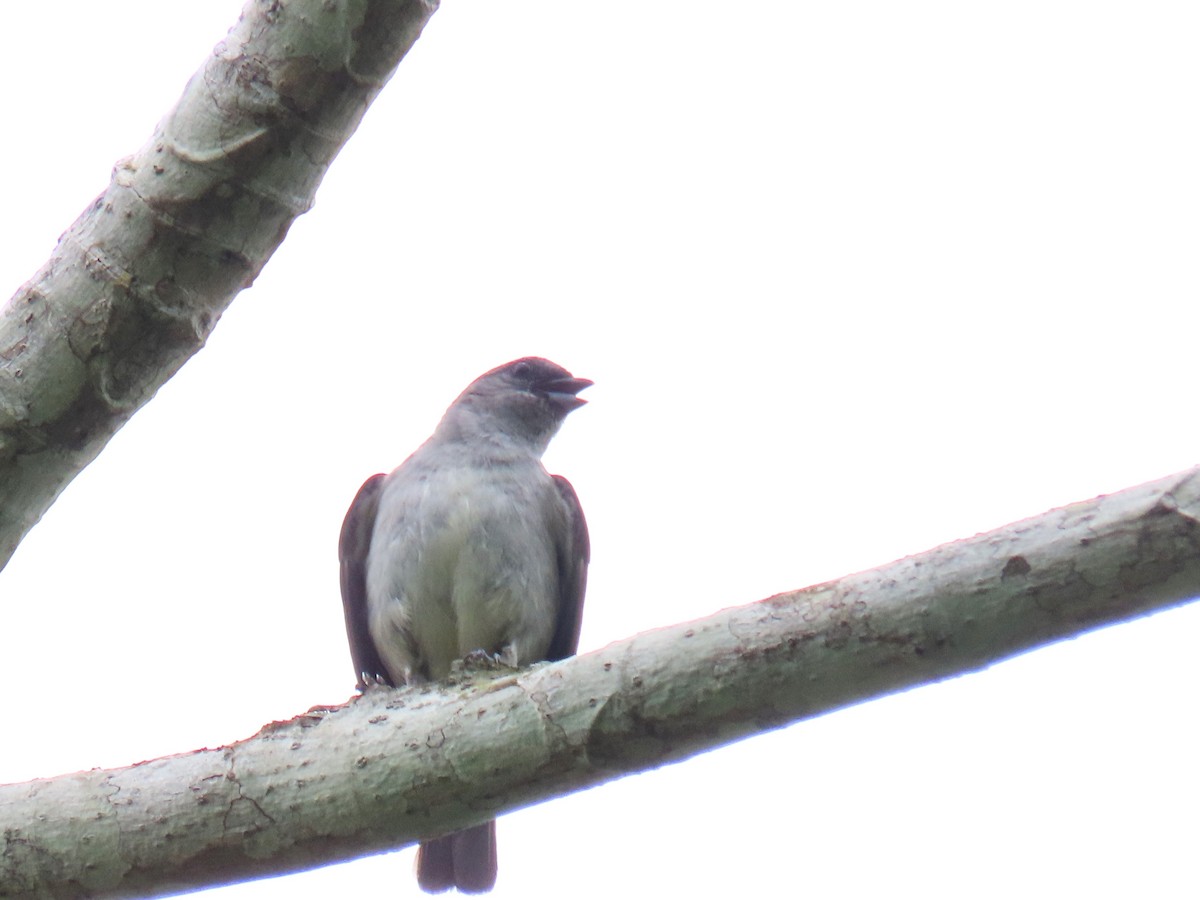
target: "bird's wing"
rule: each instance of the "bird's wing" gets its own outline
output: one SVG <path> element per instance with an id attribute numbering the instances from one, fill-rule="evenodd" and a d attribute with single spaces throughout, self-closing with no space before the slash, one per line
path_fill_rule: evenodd
<path id="1" fill-rule="evenodd" d="M 392 683 L 369 632 L 366 587 L 367 561 L 384 475 L 376 473 L 363 484 L 353 501 L 343 522 L 339 542 L 340 582 L 348 641 L 356 675 L 356 688 L 363 689 L 372 682 Z"/>
<path id="2" fill-rule="evenodd" d="M 556 548 L 559 570 L 559 590 L 556 628 L 546 657 L 550 662 L 566 658 L 576 653 L 580 633 L 588 564 L 590 559 L 590 542 L 586 521 L 577 495 L 567 478 L 555 475 L 553 479 L 568 512 L 568 525 Z"/>

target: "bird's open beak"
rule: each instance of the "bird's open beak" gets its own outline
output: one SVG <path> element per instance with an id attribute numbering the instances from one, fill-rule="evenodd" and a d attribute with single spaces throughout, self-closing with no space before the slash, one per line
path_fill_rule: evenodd
<path id="1" fill-rule="evenodd" d="M 593 381 L 586 379 L 570 377 L 563 377 L 539 382 L 534 385 L 535 389 L 544 392 L 552 404 L 565 414 L 584 405 L 587 401 L 577 396 L 578 392 L 592 385 Z"/>

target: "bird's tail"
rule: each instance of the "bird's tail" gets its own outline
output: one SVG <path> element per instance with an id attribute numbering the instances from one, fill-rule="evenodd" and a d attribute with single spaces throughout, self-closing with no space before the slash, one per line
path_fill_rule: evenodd
<path id="1" fill-rule="evenodd" d="M 494 887 L 497 873 L 496 823 L 492 821 L 439 838 L 421 843 L 416 862 L 418 884 L 425 892 L 438 893 L 453 887 L 464 893 L 481 893 L 489 891 Z"/>

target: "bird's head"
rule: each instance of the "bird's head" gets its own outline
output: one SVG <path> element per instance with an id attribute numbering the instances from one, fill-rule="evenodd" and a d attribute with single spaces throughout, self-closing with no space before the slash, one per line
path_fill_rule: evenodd
<path id="1" fill-rule="evenodd" d="M 461 436 L 476 435 L 492 439 L 509 440 L 531 447 L 540 456 L 567 415 L 587 402 L 577 394 L 594 383 L 590 380 L 576 377 L 559 365 L 540 357 L 527 357 L 507 363 L 489 371 L 472 382 L 448 410 L 442 427 L 451 427 Z"/>

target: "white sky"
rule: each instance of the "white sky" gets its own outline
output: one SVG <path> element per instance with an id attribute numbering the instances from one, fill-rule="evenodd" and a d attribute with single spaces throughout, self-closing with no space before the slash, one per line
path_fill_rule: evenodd
<path id="1" fill-rule="evenodd" d="M 430 431 L 445 405 L 479 372 L 522 354 L 544 355 L 597 382 L 546 458 L 575 483 L 592 526 L 594 557 L 581 648 L 844 574 L 1197 463 L 1200 240 L 1199 6 L 1181 2 L 1086 2 L 592 3 L 447 0 L 254 288 L 238 298 L 204 349 L 70 486 L 0 576 L 0 687 L 5 719 L 0 781 L 16 781 L 227 743 L 315 704 L 344 701 L 353 687 L 338 598 L 335 546 L 343 511 L 365 476 L 397 465 Z M 497 900 L 561 896 L 1062 897 L 1195 896 L 1200 609 L 1193 606 L 1092 635 L 951 682 L 878 701 L 504 818 Z M 62 2 L 8 8 L 0 74 L 9 130 L 0 150 L 7 176 L 0 273 L 11 294 L 45 260 L 58 236 L 105 185 L 113 162 L 138 148 L 239 12 L 238 0 Z M 214 897 L 416 896 L 409 852 L 213 893 Z"/>

